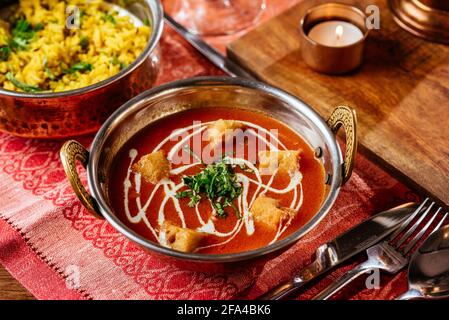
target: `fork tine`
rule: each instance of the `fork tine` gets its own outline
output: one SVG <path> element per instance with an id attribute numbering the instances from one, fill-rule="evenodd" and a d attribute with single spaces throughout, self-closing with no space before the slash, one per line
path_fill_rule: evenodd
<path id="1" fill-rule="evenodd" d="M 427 202 L 428 202 L 429 198 L 426 198 L 416 210 L 411 214 L 393 234 L 389 237 L 389 241 L 391 241 L 395 239 L 398 235 L 404 231 L 406 227 L 410 224 L 417 215 L 423 208 Z"/>
<path id="2" fill-rule="evenodd" d="M 442 219 L 434 229 L 433 231 L 432 229 L 432 233 L 439 229 L 443 224 L 449 215 L 449 211 L 448 213 L 447 211 Z"/>
<path id="3" fill-rule="evenodd" d="M 401 238 L 397 240 L 397 241 L 394 245 L 395 248 L 399 248 L 412 234 L 422 222 L 429 213 L 435 203 L 433 201 L 427 209 L 426 209 L 424 213 L 420 215 L 419 219 L 409 228 Z"/>
<path id="4" fill-rule="evenodd" d="M 441 208 L 438 208 L 438 209 L 435 213 L 429 220 L 426 224 L 414 237 L 407 245 L 402 251 L 403 255 L 405 255 L 410 252 L 411 249 L 413 249 L 417 242 L 424 236 L 426 232 L 429 228 L 435 219 L 438 215 L 441 210 Z"/>

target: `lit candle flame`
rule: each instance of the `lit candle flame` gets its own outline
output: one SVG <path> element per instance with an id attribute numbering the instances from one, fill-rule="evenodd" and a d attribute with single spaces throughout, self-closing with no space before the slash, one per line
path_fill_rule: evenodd
<path id="1" fill-rule="evenodd" d="M 335 33 L 337 37 L 337 39 L 340 39 L 342 37 L 344 30 L 342 25 L 338 25 L 335 30 Z"/>

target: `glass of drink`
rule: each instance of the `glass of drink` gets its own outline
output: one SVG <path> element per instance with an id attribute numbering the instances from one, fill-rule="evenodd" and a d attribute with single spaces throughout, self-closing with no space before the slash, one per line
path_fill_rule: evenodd
<path id="1" fill-rule="evenodd" d="M 170 15 L 179 23 L 183 25 L 193 33 L 204 36 L 215 36 L 230 35 L 243 30 L 255 24 L 261 16 L 265 9 L 266 4 L 266 0 L 177 0 L 169 2 L 171 3 L 165 8 Z"/>

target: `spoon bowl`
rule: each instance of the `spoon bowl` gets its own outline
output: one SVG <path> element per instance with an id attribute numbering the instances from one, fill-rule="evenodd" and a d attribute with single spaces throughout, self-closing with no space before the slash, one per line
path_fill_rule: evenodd
<path id="1" fill-rule="evenodd" d="M 434 231 L 418 250 L 414 254 L 411 259 L 408 271 L 409 290 L 397 298 L 398 300 L 421 299 L 439 299 L 449 297 L 449 224 Z"/>

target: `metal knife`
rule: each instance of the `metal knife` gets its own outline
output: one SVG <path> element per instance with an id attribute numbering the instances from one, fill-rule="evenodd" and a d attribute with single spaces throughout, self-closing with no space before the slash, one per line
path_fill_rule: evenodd
<path id="1" fill-rule="evenodd" d="M 198 36 L 190 32 L 184 27 L 178 23 L 171 17 L 166 13 L 164 11 L 164 17 L 166 22 L 179 34 L 195 48 L 215 65 L 224 71 L 228 74 L 233 77 L 242 77 L 250 79 L 256 79 L 241 67 L 224 56 L 216 50 L 210 46 Z"/>
<path id="2" fill-rule="evenodd" d="M 416 210 L 418 210 L 418 204 L 414 203 L 407 203 L 380 213 L 370 218 L 329 242 L 319 247 L 315 253 L 315 260 L 310 264 L 305 267 L 289 281 L 281 284 L 257 298 L 260 300 L 279 300 L 292 293 L 320 275 L 332 269 L 343 262 L 373 245 L 382 240 L 393 231 L 409 216 Z"/>

